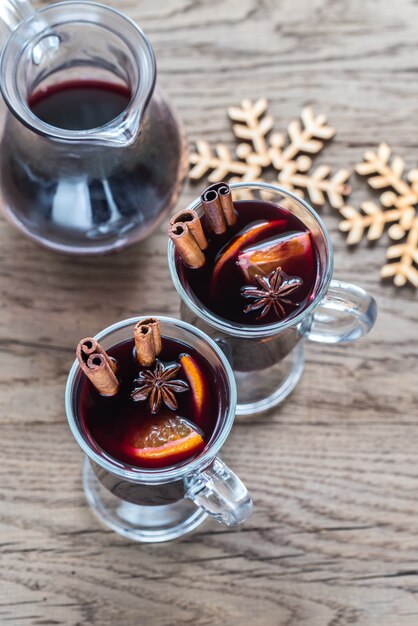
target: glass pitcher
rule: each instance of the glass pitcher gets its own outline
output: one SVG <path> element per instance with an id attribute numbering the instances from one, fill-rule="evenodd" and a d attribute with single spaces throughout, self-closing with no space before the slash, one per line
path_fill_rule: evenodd
<path id="1" fill-rule="evenodd" d="M 65 2 L 51 5 L 36 12 L 26 0 L 4 0 L 0 6 L 1 38 L 4 42 L 0 68 L 1 91 L 7 107 L 0 149 L 0 202 L 7 217 L 24 234 L 51 249 L 72 254 L 99 254 L 119 250 L 148 236 L 172 209 L 178 196 L 187 166 L 187 153 L 185 135 L 168 101 L 155 86 L 156 70 L 154 52 L 144 33 L 128 18 L 112 8 L 91 2 Z"/>

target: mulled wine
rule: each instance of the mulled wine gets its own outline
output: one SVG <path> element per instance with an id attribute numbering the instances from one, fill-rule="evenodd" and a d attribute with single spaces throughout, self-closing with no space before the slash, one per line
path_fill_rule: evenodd
<path id="1" fill-rule="evenodd" d="M 177 270 L 181 280 L 191 294 L 214 314 L 229 321 L 247 325 L 267 325 L 293 317 L 309 304 L 314 297 L 318 271 L 318 256 L 314 238 L 303 222 L 287 209 L 265 201 L 242 200 L 233 202 L 234 223 L 227 224 L 223 233 L 217 234 L 208 222 L 208 213 L 200 217 L 208 245 L 203 250 L 204 260 L 199 267 L 190 267 L 184 260 L 176 244 L 176 258 Z"/>
<path id="2" fill-rule="evenodd" d="M 88 337 L 79 341 L 76 350 L 76 361 L 71 369 L 66 387 L 65 404 L 70 427 L 78 443 L 86 455 L 83 467 L 83 483 L 88 503 L 104 524 L 126 537 L 141 541 L 163 541 L 177 537 L 195 528 L 208 515 L 230 526 L 238 525 L 251 513 L 252 503 L 244 485 L 218 455 L 227 438 L 233 424 L 236 406 L 236 394 L 232 371 L 219 348 L 201 331 L 177 319 L 160 316 L 123 320 L 103 330 L 97 338 Z"/>
<path id="3" fill-rule="evenodd" d="M 110 122 L 123 112 L 129 104 L 131 97 L 131 90 L 124 85 L 99 81 L 69 81 L 39 89 L 32 94 L 28 101 L 28 106 L 36 116 L 45 122 L 55 127 L 70 130 L 86 130 L 102 126 Z"/>
<path id="4" fill-rule="evenodd" d="M 114 395 L 102 395 L 86 376 L 80 388 L 78 401 L 81 426 L 93 448 L 101 454 L 115 459 L 124 465 L 142 468 L 157 468 L 175 465 L 198 455 L 209 441 L 217 423 L 220 407 L 219 395 L 216 390 L 216 380 L 214 371 L 207 361 L 192 347 L 182 342 L 166 337 L 161 337 L 161 350 L 153 365 L 139 366 L 134 339 L 125 341 L 102 353 L 111 359 L 117 380 L 117 388 L 109 391 Z M 102 356 L 96 349 L 96 354 L 92 356 L 92 368 L 96 359 L 98 366 Z"/>
<path id="5" fill-rule="evenodd" d="M 86 154 L 86 165 L 80 169 L 83 159 L 81 155 L 72 165 L 61 172 L 59 179 L 52 163 L 49 177 L 44 174 L 38 178 L 36 163 L 30 172 L 27 163 L 22 163 L 16 154 L 16 160 L 12 163 L 9 175 L 13 178 L 20 195 L 26 198 L 25 206 L 29 212 L 34 210 L 45 219 L 52 234 L 56 223 L 59 229 L 65 228 L 67 239 L 77 241 L 85 235 L 72 228 L 73 219 L 83 216 L 92 223 L 87 237 L 93 241 L 106 240 L 124 222 L 126 231 L 138 224 L 138 217 L 144 228 L 155 219 L 156 214 L 163 210 L 160 195 L 165 186 L 162 176 L 160 185 L 149 169 L 153 161 L 146 165 L 138 155 L 131 153 L 129 163 L 121 161 L 118 148 L 112 153 L 99 155 Z M 42 120 L 54 127 L 74 131 L 82 131 L 100 127 L 112 121 L 126 109 L 131 99 L 131 90 L 120 84 L 92 81 L 69 81 L 35 91 L 29 99 L 28 104 L 34 114 Z M 27 219 L 32 219 L 28 212 Z"/>
<path id="6" fill-rule="evenodd" d="M 134 96 L 129 87 L 117 83 L 91 80 L 72 80 L 36 89 L 28 98 L 27 105 L 36 118 L 49 125 L 50 135 L 66 132 L 70 139 L 54 141 L 22 128 L 13 120 L 5 127 L 0 162 L 0 178 L 5 207 L 18 217 L 18 221 L 31 236 L 50 242 L 54 248 L 70 252 L 99 253 L 122 248 L 131 241 L 144 238 L 151 232 L 173 204 L 182 174 L 182 137 L 176 121 L 163 99 L 150 101 L 141 118 L 145 128 L 130 138 L 125 116 L 133 115 L 132 104 Z M 116 134 L 115 129 L 125 125 L 127 139 L 105 143 Z M 89 135 L 100 135 L 103 139 L 89 141 Z"/>
<path id="7" fill-rule="evenodd" d="M 181 300 L 181 317 L 217 342 L 232 366 L 237 386 L 237 414 L 252 415 L 269 410 L 284 400 L 296 386 L 302 375 L 304 340 L 328 343 L 347 342 L 359 337 L 372 327 L 376 314 L 375 301 L 356 287 L 332 280 L 333 255 L 328 233 L 315 211 L 293 193 L 268 183 L 256 182 L 242 182 L 231 185 L 222 182 L 211 185 L 186 209 L 173 215 L 169 224 L 168 260 L 173 283 Z"/>

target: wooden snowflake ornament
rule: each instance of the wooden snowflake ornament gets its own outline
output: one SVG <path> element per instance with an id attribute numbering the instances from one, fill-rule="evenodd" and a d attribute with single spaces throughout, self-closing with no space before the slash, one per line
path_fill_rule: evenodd
<path id="1" fill-rule="evenodd" d="M 375 151 L 367 151 L 364 156 L 364 161 L 355 167 L 356 172 L 368 177 L 368 183 L 373 189 L 384 190 L 379 197 L 380 204 L 370 201 L 362 203 L 359 209 L 347 205 L 338 209 L 344 218 L 340 225 L 340 230 L 348 233 L 347 243 L 356 245 L 365 235 L 370 242 L 381 238 L 386 226 L 390 225 L 387 231 L 391 240 L 401 242 L 389 246 L 386 256 L 389 262 L 384 265 L 381 271 L 382 278 L 392 278 L 395 285 L 399 287 L 409 283 L 418 289 L 418 168 L 405 173 L 405 163 L 399 156 L 392 156 L 391 148 L 383 142 Z"/>
<path id="2" fill-rule="evenodd" d="M 335 130 L 328 125 L 325 114 L 316 116 L 310 108 L 303 109 L 300 120 L 294 120 L 287 126 L 287 133 L 272 132 L 274 125 L 273 118 L 267 114 L 268 104 L 267 99 L 260 99 L 253 103 L 251 100 L 243 100 L 240 107 L 229 107 L 228 116 L 233 122 L 233 133 L 238 140 L 244 140 L 237 147 L 233 154 L 225 144 L 217 144 L 213 150 L 207 141 L 197 141 L 196 150 L 190 157 L 191 169 L 189 175 L 194 181 L 206 176 L 209 182 L 215 182 L 229 178 L 230 182 L 243 181 L 258 181 L 266 168 L 274 168 L 277 172 L 277 180 L 281 186 L 303 197 L 307 195 L 312 203 L 321 207 L 327 198 L 330 205 L 338 210 L 344 206 L 344 197 L 351 193 L 347 181 L 351 173 L 349 170 L 339 170 L 333 176 L 328 166 L 322 165 L 312 171 L 312 160 L 310 156 L 322 151 L 325 142 L 334 136 Z"/>
<path id="3" fill-rule="evenodd" d="M 314 168 L 312 157 L 323 149 L 324 143 L 334 136 L 335 130 L 329 126 L 325 115 L 315 115 L 310 107 L 302 110 L 300 118 L 289 123 L 285 133 L 274 132 L 274 120 L 268 113 L 268 101 L 262 98 L 254 102 L 245 99 L 239 107 L 230 107 L 227 114 L 233 123 L 233 133 L 239 143 L 235 151 L 231 151 L 225 144 L 219 143 L 213 149 L 207 141 L 197 141 L 195 150 L 190 157 L 191 169 L 189 174 L 191 179 L 197 180 L 206 176 L 210 183 L 222 180 L 259 182 L 267 169 L 276 171 L 278 184 L 302 197 L 307 196 L 314 205 L 323 206 L 326 201 L 344 217 L 340 225 L 341 231 L 348 233 L 347 244 L 356 244 L 365 236 L 370 242 L 381 238 L 386 228 L 390 239 L 396 242 L 389 246 L 386 257 L 388 261 L 381 270 L 381 277 L 392 278 L 395 286 L 403 286 L 408 283 L 418 288 L 418 168 L 405 173 L 405 162 L 398 156 L 392 156 L 390 147 L 382 142 L 375 151 L 370 150 L 365 153 L 363 162 L 356 166 L 357 173 L 366 176 L 371 187 L 382 191 L 378 203 L 371 201 L 363 202 L 358 209 L 344 202 L 351 190 L 347 182 L 351 174 L 350 170 L 342 169 L 333 174 L 330 167 L 324 165 Z"/>

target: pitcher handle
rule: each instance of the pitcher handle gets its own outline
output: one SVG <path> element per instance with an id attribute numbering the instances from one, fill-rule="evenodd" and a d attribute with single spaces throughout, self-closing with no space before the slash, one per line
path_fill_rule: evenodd
<path id="1" fill-rule="evenodd" d="M 216 457 L 210 466 L 199 473 L 186 479 L 187 488 L 185 497 L 193 501 L 195 505 L 201 508 L 217 521 L 228 526 L 236 526 L 242 523 L 250 516 L 253 506 L 251 498 L 245 486 L 241 481 L 220 458 Z"/>
<path id="2" fill-rule="evenodd" d="M 5 35 L 12 31 L 22 21 L 28 17 L 35 14 L 36 10 L 28 0 L 3 0 L 0 4 L 0 19 L 2 23 L 2 30 Z M 7 33 L 5 32 L 7 27 Z"/>
<path id="3" fill-rule="evenodd" d="M 332 279 L 328 293 L 314 312 L 311 325 L 305 337 L 312 341 L 331 344 L 351 342 L 368 333 L 375 324 L 377 313 L 377 305 L 375 299 L 363 289 L 352 284 Z"/>
<path id="4" fill-rule="evenodd" d="M 36 10 L 28 0 L 0 0 L 0 53 L 9 35 L 23 20 L 36 15 L 37 17 L 33 25 L 33 33 L 40 33 L 44 30 L 48 36 L 38 46 L 39 49 L 33 51 L 33 61 L 37 64 L 40 60 L 36 57 L 40 55 L 44 52 L 55 51 L 59 46 L 59 38 L 50 31 L 49 26 L 45 20 L 38 14 Z"/>

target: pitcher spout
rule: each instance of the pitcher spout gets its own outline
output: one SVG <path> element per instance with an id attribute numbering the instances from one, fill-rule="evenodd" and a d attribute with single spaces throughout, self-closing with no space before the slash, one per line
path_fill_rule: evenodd
<path id="1" fill-rule="evenodd" d="M 139 68 L 140 68 L 139 74 L 127 108 L 115 119 L 104 127 L 93 130 L 94 136 L 90 135 L 90 139 L 98 143 L 111 146 L 120 147 L 128 147 L 136 141 L 140 133 L 147 107 L 154 91 L 156 78 L 156 71 L 155 58 L 152 49 L 145 39 L 144 51 L 146 54 L 141 55 Z"/>
<path id="2" fill-rule="evenodd" d="M 132 110 L 132 103 L 128 106 L 127 110 L 109 124 L 96 130 L 95 136 L 89 137 L 96 143 L 100 143 L 105 145 L 123 148 L 128 147 L 136 141 L 140 132 L 142 117 L 145 107 L 139 109 L 136 107 Z"/>

